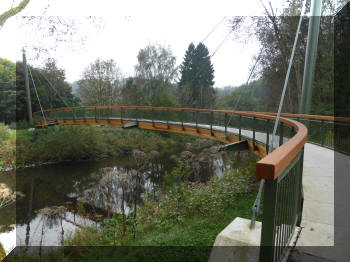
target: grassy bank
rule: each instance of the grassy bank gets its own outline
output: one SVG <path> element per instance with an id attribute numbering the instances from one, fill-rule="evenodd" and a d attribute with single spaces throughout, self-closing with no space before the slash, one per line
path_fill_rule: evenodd
<path id="1" fill-rule="evenodd" d="M 137 129 L 127 130 L 115 127 L 87 126 L 58 126 L 30 131 L 26 130 L 12 130 L 1 124 L 0 127 L 0 167 L 15 166 L 19 167 L 33 164 L 37 164 L 51 162 L 94 160 L 116 157 L 129 154 L 134 149 L 138 149 L 147 153 L 153 150 L 160 152 L 165 150 L 170 152 L 176 147 L 182 146 L 187 142 L 193 142 L 196 138 L 189 136 L 153 131 L 141 130 Z"/>

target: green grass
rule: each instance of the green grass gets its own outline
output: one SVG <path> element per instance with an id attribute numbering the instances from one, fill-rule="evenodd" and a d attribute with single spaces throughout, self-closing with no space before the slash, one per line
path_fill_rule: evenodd
<path id="1" fill-rule="evenodd" d="M 214 217 L 196 214 L 185 218 L 183 222 L 175 224 L 170 228 L 166 230 L 155 226 L 149 227 L 138 233 L 137 239 L 133 245 L 160 246 L 213 246 L 216 237 L 227 225 L 233 221 L 235 217 L 241 217 L 249 219 L 251 218 L 251 209 L 256 197 L 256 193 L 248 193 L 232 204 L 231 206 L 220 212 Z M 132 245 L 134 243 L 130 242 L 128 244 Z"/>

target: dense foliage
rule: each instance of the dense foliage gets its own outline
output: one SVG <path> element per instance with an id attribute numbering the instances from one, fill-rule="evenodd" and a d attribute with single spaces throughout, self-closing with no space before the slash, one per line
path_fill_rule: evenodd
<path id="1" fill-rule="evenodd" d="M 281 16 L 276 16 L 274 7 L 266 1 L 262 1 L 265 12 L 265 16 L 247 18 L 237 17 L 232 20 L 232 27 L 236 28 L 238 24 L 246 30 L 246 34 L 250 37 L 255 36 L 259 41 L 262 48 L 261 56 L 259 61 L 260 71 L 259 73 L 263 82 L 263 87 L 264 91 L 259 104 L 266 105 L 264 110 L 269 111 L 275 111 L 277 110 L 289 62 L 302 4 L 302 0 L 289 0 Z M 321 22 L 318 42 L 317 57 L 313 87 L 312 103 L 311 114 L 332 115 L 334 106 L 334 78 L 333 74 L 334 68 L 334 47 L 333 43 L 334 35 L 334 20 L 332 16 L 336 13 L 338 7 L 344 5 L 346 1 L 341 0 L 339 1 L 323 1 Z M 283 110 L 284 112 L 299 113 L 299 104 L 301 100 L 305 55 L 307 41 L 309 18 L 304 16 L 302 24 L 287 90 Z M 310 11 L 310 5 L 307 1 L 306 12 Z M 251 25 L 248 30 L 247 23 Z M 254 111 L 259 111 L 257 107 Z"/>
<path id="2" fill-rule="evenodd" d="M 16 101 L 16 91 L 15 87 L 16 81 L 15 72 L 16 68 L 14 63 L 6 59 L 0 58 L 0 122 L 10 123 L 15 121 Z"/>

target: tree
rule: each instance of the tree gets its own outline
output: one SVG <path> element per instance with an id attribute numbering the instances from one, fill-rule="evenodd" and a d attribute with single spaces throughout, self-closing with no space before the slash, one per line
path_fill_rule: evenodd
<path id="1" fill-rule="evenodd" d="M 43 68 L 37 68 L 29 66 L 29 83 L 33 113 L 41 110 L 35 89 L 36 88 L 43 109 L 71 106 L 75 106 L 79 104 L 79 100 L 72 94 L 72 88 L 65 80 L 65 71 L 57 67 L 56 61 L 52 59 L 48 59 Z M 27 117 L 26 93 L 25 89 L 23 63 L 21 62 L 17 62 L 16 67 L 16 85 L 15 89 L 16 97 L 16 121 L 25 120 Z"/>
<path id="2" fill-rule="evenodd" d="M 15 63 L 12 62 L 6 59 L 0 58 L 0 116 L 0 122 L 4 122 L 8 124 L 15 120 L 16 104 L 16 93 L 15 86 L 16 82 L 15 71 Z"/>
<path id="3" fill-rule="evenodd" d="M 215 101 L 215 91 L 213 87 L 214 83 L 214 71 L 213 66 L 210 59 L 209 52 L 207 48 L 204 44 L 200 43 L 195 47 L 191 42 L 185 54 L 184 60 L 180 67 L 181 78 L 179 84 L 180 99 L 180 103 L 184 106 L 202 108 L 210 108 L 214 105 Z"/>
<path id="4" fill-rule="evenodd" d="M 13 3 L 11 7 L 11 8 L 0 15 L 0 29 L 4 26 L 5 22 L 11 17 L 14 16 L 20 12 L 27 6 L 30 1 L 31 0 L 23 0 L 15 7 L 13 7 Z"/>
<path id="5" fill-rule="evenodd" d="M 121 74 L 120 70 L 117 66 L 115 61 L 111 59 L 103 61 L 104 60 L 97 59 L 94 63 L 90 64 L 83 72 L 83 78 L 78 83 L 78 88 L 77 92 L 82 101 L 83 105 L 93 105 L 97 106 L 108 105 L 115 105 L 120 104 Z"/>
<path id="6" fill-rule="evenodd" d="M 172 87 L 172 83 L 177 74 L 175 68 L 176 57 L 173 56 L 170 48 L 166 48 L 156 44 L 157 45 L 149 45 L 139 51 L 137 58 L 139 63 L 135 67 L 136 74 L 134 81 L 137 91 L 134 95 L 138 96 L 142 92 L 142 101 L 138 101 L 145 105 L 153 105 L 160 102 L 159 94 L 165 94 L 167 97 Z M 172 106 L 167 103 L 162 106 Z M 174 105 L 172 98 L 170 103 Z"/>
<path id="7" fill-rule="evenodd" d="M 261 1 L 266 16 L 252 17 L 249 26 L 252 30 L 247 34 L 249 38 L 255 35 L 262 47 L 262 53 L 259 61 L 260 67 L 260 74 L 264 80 L 264 94 L 263 101 L 269 111 L 277 111 L 279 100 L 281 94 L 286 73 L 301 10 L 303 0 L 291 0 L 287 1 L 287 6 L 279 17 L 269 0 Z M 333 110 L 333 21 L 332 17 L 338 9 L 346 1 L 342 0 L 336 1 L 325 0 L 323 3 L 316 63 L 312 108 L 312 113 L 317 114 L 332 114 Z M 308 30 L 308 17 L 304 17 L 299 37 L 285 99 L 283 111 L 294 113 L 298 112 L 299 104 L 301 100 L 304 64 Z M 231 27 L 236 28 L 237 22 L 241 19 L 233 18 Z M 306 12 L 310 11 L 310 5 L 307 1 Z M 244 27 L 247 21 L 242 20 L 240 27 Z"/>

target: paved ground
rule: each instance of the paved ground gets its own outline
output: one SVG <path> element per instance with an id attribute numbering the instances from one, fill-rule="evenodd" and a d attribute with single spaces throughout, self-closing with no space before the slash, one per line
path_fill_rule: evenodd
<path id="1" fill-rule="evenodd" d="M 350 181 L 349 168 L 350 170 L 350 157 L 344 155 L 309 143 L 305 146 L 303 180 L 304 198 L 304 202 L 303 217 L 301 226 L 303 227 L 297 245 L 297 249 L 316 256 L 336 261 L 350 261 L 350 206 L 349 202 L 350 190 L 347 186 Z M 336 209 L 334 208 L 335 198 L 336 196 Z"/>

